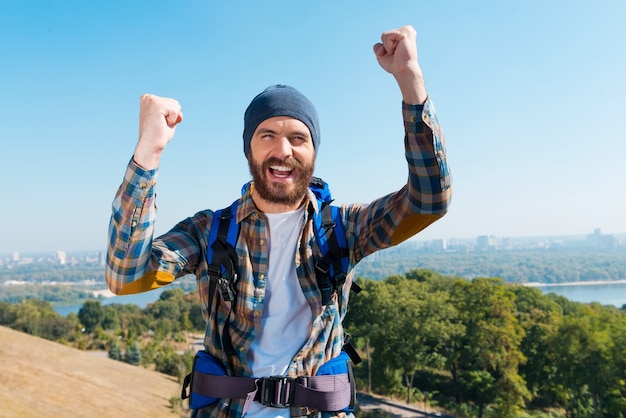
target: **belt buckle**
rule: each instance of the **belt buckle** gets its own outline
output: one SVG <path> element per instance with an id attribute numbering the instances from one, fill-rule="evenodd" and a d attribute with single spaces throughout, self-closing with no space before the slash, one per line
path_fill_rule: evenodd
<path id="1" fill-rule="evenodd" d="M 285 376 L 271 376 L 262 379 L 261 386 L 261 404 L 272 407 L 281 408 L 286 408 L 292 406 L 296 379 Z"/>

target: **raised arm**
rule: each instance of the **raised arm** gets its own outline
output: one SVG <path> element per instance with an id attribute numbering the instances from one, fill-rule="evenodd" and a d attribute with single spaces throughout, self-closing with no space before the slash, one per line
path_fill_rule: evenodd
<path id="1" fill-rule="evenodd" d="M 156 215 L 155 194 L 154 190 L 161 154 L 174 135 L 177 126 L 183 119 L 180 105 L 176 100 L 152 95 L 143 95 L 140 100 L 139 137 L 132 160 L 128 165 L 123 181 L 116 194 L 112 207 L 112 214 L 109 225 L 106 269 L 105 276 L 110 289 L 117 294 L 135 293 L 152 289 L 169 283 L 184 268 L 179 260 L 193 258 L 188 254 L 194 254 L 194 235 L 187 232 L 193 228 L 180 224 L 167 242 L 160 242 L 153 246 L 154 219 Z M 168 245 L 176 248 L 171 250 Z"/>
<path id="2" fill-rule="evenodd" d="M 410 25 L 382 33 L 381 42 L 374 45 L 374 52 L 380 66 L 395 77 L 401 92 L 403 101 L 402 108 L 405 132 L 405 157 L 408 164 L 408 178 L 406 186 L 393 193 L 375 200 L 367 205 L 347 205 L 345 209 L 349 239 L 353 240 L 350 246 L 356 249 L 354 256 L 355 263 L 371 253 L 400 243 L 416 234 L 443 216 L 447 211 L 452 196 L 452 183 L 448 166 L 443 133 L 439 125 L 434 107 L 427 93 L 418 58 L 415 30 Z"/>

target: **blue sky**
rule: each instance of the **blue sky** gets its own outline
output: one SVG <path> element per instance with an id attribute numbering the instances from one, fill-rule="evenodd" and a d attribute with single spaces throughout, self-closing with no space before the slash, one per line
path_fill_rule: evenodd
<path id="1" fill-rule="evenodd" d="M 0 161 L 0 252 L 104 250 L 111 202 L 136 143 L 139 97 L 143 92 L 173 97 L 182 103 L 185 119 L 162 159 L 158 188 L 157 233 L 166 231 L 179 220 L 205 208 L 219 209 L 233 201 L 249 176 L 242 148 L 243 111 L 253 96 L 272 83 L 295 85 L 317 105 L 321 123 L 321 140 L 316 174 L 329 182 L 337 202 L 366 202 L 401 187 L 407 174 L 402 149 L 401 97 L 392 77 L 379 68 L 371 49 L 383 31 L 408 24 L 416 27 L 421 67 L 444 130 L 456 192 L 448 215 L 419 235 L 417 239 L 468 238 L 479 235 L 518 236 L 585 234 L 599 227 L 605 233 L 626 233 L 626 106 L 625 1 L 440 1 L 402 0 L 385 2 L 341 1 L 49 1 L 3 0 L 0 15 Z"/>

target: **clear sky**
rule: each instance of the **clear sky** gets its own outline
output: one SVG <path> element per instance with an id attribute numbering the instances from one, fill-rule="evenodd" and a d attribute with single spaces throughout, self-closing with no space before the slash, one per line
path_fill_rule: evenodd
<path id="1" fill-rule="evenodd" d="M 320 114 L 321 140 L 316 173 L 329 183 L 337 202 L 366 202 L 401 187 L 407 177 L 402 145 L 401 98 L 394 80 L 378 66 L 371 48 L 383 31 L 408 24 L 417 28 L 420 62 L 445 135 L 455 191 L 449 214 L 420 234 L 417 239 L 466 238 L 487 234 L 503 237 L 591 233 L 595 227 L 606 233 L 626 233 L 626 1 L 531 0 L 449 1 L 393 0 L 384 2 L 346 1 L 99 1 L 55 1 L 1 0 L 0 15 L 0 252 L 104 250 L 111 203 L 137 141 L 139 96 L 144 92 L 173 97 L 181 102 L 185 117 L 162 160 L 158 186 L 157 233 L 164 232 L 181 219 L 205 208 L 219 209 L 233 202 L 249 175 L 242 149 L 243 113 L 251 98 L 271 83 L 293 84 L 315 103 Z"/>

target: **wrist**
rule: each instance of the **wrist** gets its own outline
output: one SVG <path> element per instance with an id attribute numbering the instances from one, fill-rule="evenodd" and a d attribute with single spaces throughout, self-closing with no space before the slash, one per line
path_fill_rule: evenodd
<path id="1" fill-rule="evenodd" d="M 146 149 L 138 144 L 135 150 L 133 157 L 133 161 L 142 168 L 146 170 L 151 170 L 155 169 L 159 167 L 160 159 L 162 151 L 150 149 Z"/>
<path id="2" fill-rule="evenodd" d="M 423 77 L 421 70 L 417 69 L 411 69 L 395 74 L 394 75 L 400 89 L 402 95 L 403 101 L 407 104 L 419 105 L 424 104 L 428 97 Z"/>

